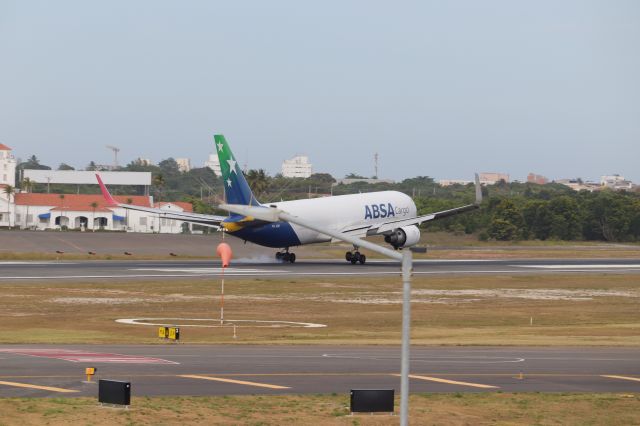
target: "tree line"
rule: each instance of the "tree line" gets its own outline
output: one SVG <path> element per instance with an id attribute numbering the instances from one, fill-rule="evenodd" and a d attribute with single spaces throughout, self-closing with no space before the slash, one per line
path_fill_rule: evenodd
<path id="1" fill-rule="evenodd" d="M 561 184 L 551 183 L 543 185 L 501 181 L 493 185 L 483 187 L 484 199 L 481 210 L 426 224 L 425 229 L 444 231 L 460 234 L 475 234 L 482 240 L 512 241 L 516 240 L 617 241 L 640 241 L 640 193 L 604 190 L 593 192 L 577 192 Z M 442 187 L 429 176 L 420 176 L 393 183 L 382 182 L 373 184 L 364 182 L 335 185 L 336 180 L 330 174 L 322 173 L 313 174 L 310 178 L 286 178 L 279 174 L 270 177 L 263 169 L 245 171 L 245 176 L 256 197 L 264 203 L 302 198 L 389 190 L 402 191 L 413 198 L 420 214 L 426 214 L 474 202 L 475 192 L 473 184 Z M 197 213 L 216 213 L 215 206 L 224 200 L 223 182 L 208 168 L 194 168 L 187 172 L 181 172 L 174 158 L 168 158 L 155 165 L 142 164 L 135 161 L 117 169 L 124 171 L 143 171 L 152 173 L 152 194 L 156 201 L 190 201 Z M 72 186 L 51 184 L 49 191 L 63 193 L 99 193 L 97 185 Z M 119 195 L 142 195 L 145 188 L 126 186 L 112 186 L 112 193 Z M 42 164 L 34 156 L 19 164 L 18 168 L 51 168 Z M 46 192 L 46 184 L 26 183 L 29 191 Z M 59 166 L 60 171 L 73 168 L 64 163 Z M 98 168 L 92 161 L 86 169 Z"/>

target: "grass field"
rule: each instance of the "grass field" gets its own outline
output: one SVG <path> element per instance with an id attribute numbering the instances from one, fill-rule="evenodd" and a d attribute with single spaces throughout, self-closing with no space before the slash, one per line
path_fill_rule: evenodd
<path id="1" fill-rule="evenodd" d="M 611 274 L 575 275 L 414 277 L 413 296 L 412 340 L 414 344 L 461 345 L 640 345 L 640 276 Z M 0 331 L 0 343 L 157 343 L 155 327 L 115 323 L 115 319 L 152 317 L 219 318 L 219 280 L 115 281 L 94 282 L 28 282 L 4 283 L 0 288 L 0 317 L 4 324 Z M 182 328 L 181 340 L 186 343 L 353 344 L 397 344 L 400 339 L 401 309 L 401 289 L 399 277 L 372 278 L 364 277 L 339 277 L 297 278 L 286 279 L 227 279 L 225 302 L 225 319 L 297 321 L 326 324 L 327 328 L 260 328 L 239 326 L 237 340 L 232 338 L 232 328 Z"/>
<path id="2" fill-rule="evenodd" d="M 281 425 L 285 424 L 332 425 L 391 425 L 399 423 L 399 416 L 362 414 L 350 416 L 348 395 L 310 395 L 299 396 L 164 397 L 133 398 L 131 409 L 125 410 L 98 406 L 95 398 L 18 399 L 14 398 L 0 399 L 0 425 L 66 425 L 70 424 L 103 425 L 121 424 L 134 425 L 179 425 L 186 424 L 247 425 Z M 411 424 L 419 425 L 640 425 L 640 394 L 537 394 L 466 393 L 462 394 L 413 394 L 410 399 Z"/>

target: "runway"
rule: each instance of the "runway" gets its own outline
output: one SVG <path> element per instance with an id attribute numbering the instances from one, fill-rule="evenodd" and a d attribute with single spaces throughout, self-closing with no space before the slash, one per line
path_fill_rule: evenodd
<path id="1" fill-rule="evenodd" d="M 261 346 L 173 345 L 139 346 L 111 345 L 0 345 L 0 397 L 32 397 L 97 395 L 96 383 L 85 383 L 84 367 L 98 367 L 94 381 L 100 378 L 131 381 L 133 395 L 224 395 L 228 394 L 347 393 L 354 388 L 399 388 L 400 347 L 316 346 Z M 411 355 L 411 392 L 474 392 L 489 391 L 522 392 L 544 391 L 559 392 L 640 392 L 640 348 L 612 348 L 446 347 L 413 347 Z"/>
<path id="2" fill-rule="evenodd" d="M 128 278 L 133 280 L 140 279 L 165 279 L 206 278 L 219 275 L 221 271 L 217 260 L 170 261 L 0 261 L 0 281 L 33 280 L 63 280 Z M 640 259 L 539 259 L 535 260 L 414 260 L 414 275 L 487 274 L 530 274 L 567 273 L 601 273 L 640 274 Z M 363 265 L 352 265 L 341 259 L 328 260 L 301 261 L 294 264 L 277 263 L 274 259 L 237 259 L 225 272 L 226 277 L 272 277 L 295 276 L 379 276 L 399 274 L 399 264 L 391 261 L 372 260 Z"/>

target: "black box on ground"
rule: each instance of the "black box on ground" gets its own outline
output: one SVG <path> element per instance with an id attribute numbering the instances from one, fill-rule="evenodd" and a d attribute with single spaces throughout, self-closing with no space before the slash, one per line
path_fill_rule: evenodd
<path id="1" fill-rule="evenodd" d="M 130 406 L 131 394 L 131 383 L 127 382 L 99 379 L 99 402 L 102 403 Z"/>
<path id="2" fill-rule="evenodd" d="M 350 410 L 352 413 L 357 412 L 394 412 L 394 389 L 352 389 L 350 396 Z"/>

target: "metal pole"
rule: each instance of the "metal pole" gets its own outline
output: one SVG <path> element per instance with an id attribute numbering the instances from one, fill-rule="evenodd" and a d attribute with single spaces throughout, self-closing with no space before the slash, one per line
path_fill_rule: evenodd
<path id="1" fill-rule="evenodd" d="M 222 269 L 221 289 L 221 299 L 220 318 L 220 324 L 223 325 L 224 321 L 224 266 Z"/>
<path id="2" fill-rule="evenodd" d="M 412 251 L 406 248 L 402 253 L 402 269 L 403 291 L 402 326 L 401 363 L 401 397 L 400 412 L 401 416 L 400 423 L 401 426 L 408 426 L 409 410 L 409 381 L 410 359 L 410 337 L 411 305 L 410 307 L 411 291 L 412 257 Z"/>

